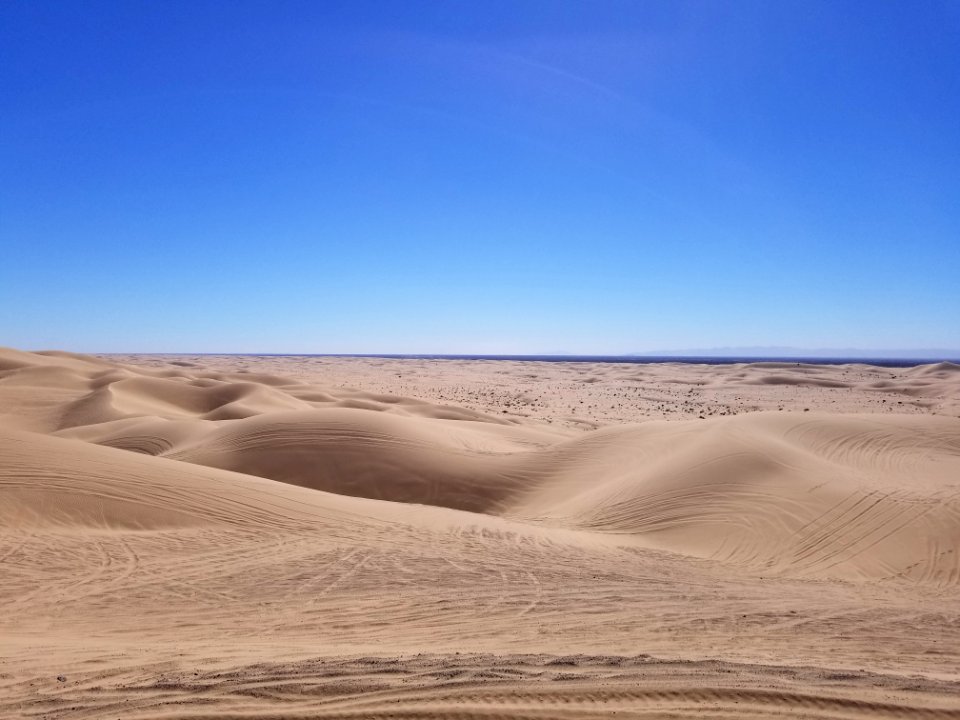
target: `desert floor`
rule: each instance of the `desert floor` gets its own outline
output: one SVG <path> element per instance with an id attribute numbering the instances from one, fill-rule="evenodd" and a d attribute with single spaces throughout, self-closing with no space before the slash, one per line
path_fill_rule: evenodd
<path id="1" fill-rule="evenodd" d="M 85 356 L 0 349 L 0 718 L 743 718 L 960 718 L 960 366 L 944 363 L 905 369 L 763 363 L 714 366 L 227 356 Z"/>

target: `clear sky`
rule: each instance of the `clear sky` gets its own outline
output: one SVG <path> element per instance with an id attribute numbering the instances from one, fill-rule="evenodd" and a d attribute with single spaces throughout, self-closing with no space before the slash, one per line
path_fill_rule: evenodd
<path id="1" fill-rule="evenodd" d="M 960 347 L 960 2 L 768 2 L 579 2 L 519 0 L 471 2 L 5 2 L 0 3 L 0 345 L 92 351 L 619 353 L 670 348 L 748 345 L 881 348 Z"/>

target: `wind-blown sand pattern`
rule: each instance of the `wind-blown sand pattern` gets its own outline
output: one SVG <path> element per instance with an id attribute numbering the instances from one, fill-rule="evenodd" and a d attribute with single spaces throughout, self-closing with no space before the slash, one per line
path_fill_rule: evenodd
<path id="1" fill-rule="evenodd" d="M 109 358 L 1 350 L 0 360 L 0 716 L 48 718 L 406 718 L 901 717 L 960 718 L 960 366 L 945 363 L 906 369 L 771 364 L 715 366 L 169 356 Z"/>

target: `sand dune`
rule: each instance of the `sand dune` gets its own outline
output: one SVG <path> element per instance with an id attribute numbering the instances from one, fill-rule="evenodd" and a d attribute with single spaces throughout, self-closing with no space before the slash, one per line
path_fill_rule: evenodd
<path id="1" fill-rule="evenodd" d="M 431 405 L 442 403 L 500 417 L 512 422 L 581 430 L 648 419 L 691 419 L 734 415 L 765 410 L 854 413 L 937 414 L 960 418 L 960 374 L 950 371 L 949 363 L 908 368 L 888 368 L 857 364 L 837 366 L 789 363 L 762 363 L 725 365 L 564 363 L 491 361 L 429 361 L 370 358 L 185 356 L 112 356 L 108 359 L 133 364 L 142 369 L 160 372 L 178 369 L 173 363 L 188 362 L 200 373 L 216 372 L 225 377 L 260 371 L 325 388 L 351 388 L 361 392 L 421 399 Z"/>
<path id="2" fill-rule="evenodd" d="M 0 715 L 62 717 L 369 716 L 396 711 L 405 716 L 656 717 L 713 710 L 715 716 L 880 717 L 960 717 L 960 419 L 948 414 L 960 395 L 960 367 L 946 363 L 903 370 L 763 364 L 712 368 L 546 364 L 447 368 L 344 362 L 329 383 L 318 382 L 330 364 L 307 358 L 286 378 L 270 360 L 141 357 L 135 365 L 76 355 L 5 350 L 0 352 L 0 560 L 3 568 L 0 667 Z M 738 397 L 754 391 L 758 410 L 711 411 L 704 391 Z M 450 404 L 484 371 L 491 387 L 471 408 Z M 622 409 L 629 386 L 632 422 L 614 421 L 600 404 L 615 396 Z M 666 421 L 658 409 L 670 399 L 697 409 Z M 443 384 L 444 392 L 404 396 L 412 375 L 421 390 Z M 930 403 L 889 409 L 893 397 L 924 398 Z M 578 416 L 550 414 L 560 405 Z"/>
<path id="3" fill-rule="evenodd" d="M 567 526 L 629 534 L 659 547 L 734 564 L 767 574 L 775 572 L 821 577 L 898 577 L 908 574 L 913 578 L 955 585 L 960 579 L 960 568 L 955 550 L 960 522 L 960 439 L 957 420 L 931 417 L 847 416 L 841 419 L 823 415 L 764 413 L 700 422 L 649 423 L 641 427 L 602 431 L 603 438 L 591 438 L 585 452 L 575 442 L 563 448 L 574 460 L 569 467 L 558 468 L 559 481 L 543 483 L 511 513 Z"/>
<path id="4" fill-rule="evenodd" d="M 556 527 L 614 533 L 639 543 L 763 571 L 821 577 L 910 577 L 954 585 L 960 578 L 960 557 L 951 552 L 960 518 L 960 436 L 957 419 L 925 415 L 829 415 L 821 413 L 757 413 L 678 422 L 655 421 L 611 427 L 571 438 L 474 413 L 462 417 L 428 403 L 412 404 L 395 397 L 321 389 L 269 375 L 270 385 L 234 379 L 248 375 L 215 373 L 194 377 L 181 370 L 142 375 L 132 369 L 94 367 L 83 395 L 67 405 L 58 435 L 345 495 L 495 514 Z M 953 372 L 948 363 L 911 370 L 909 375 L 949 379 Z M 62 369 L 54 387 L 83 390 L 78 371 Z M 781 376 L 760 375 L 759 384 L 780 384 Z M 21 367 L 11 379 L 16 383 L 30 369 Z M 823 388 L 844 385 L 821 378 Z M 45 380 L 56 369 L 42 364 Z"/>

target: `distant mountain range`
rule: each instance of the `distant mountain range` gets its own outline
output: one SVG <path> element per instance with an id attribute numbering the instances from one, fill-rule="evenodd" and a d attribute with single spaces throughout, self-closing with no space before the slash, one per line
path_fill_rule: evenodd
<path id="1" fill-rule="evenodd" d="M 951 360 L 960 359 L 960 349 L 929 348 L 911 349 L 868 349 L 846 348 L 822 348 L 812 349 L 782 346 L 745 346 L 741 347 L 678 349 L 630 353 L 628 357 L 654 357 L 658 356 L 677 357 L 735 357 L 758 358 L 846 358 L 934 360 Z"/>

